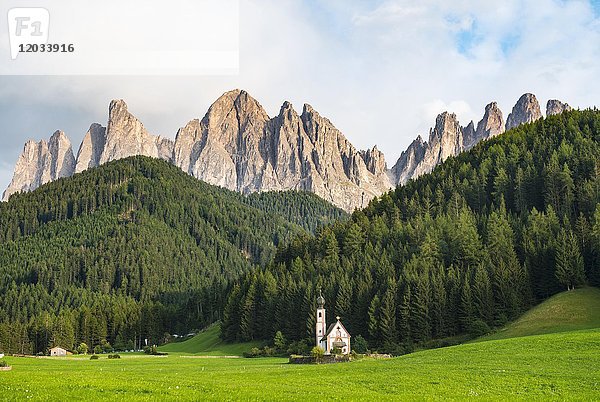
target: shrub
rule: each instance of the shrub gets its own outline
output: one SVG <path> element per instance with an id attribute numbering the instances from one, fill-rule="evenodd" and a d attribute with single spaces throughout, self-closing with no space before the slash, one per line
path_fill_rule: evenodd
<path id="1" fill-rule="evenodd" d="M 0 367 L 7 367 L 9 366 L 7 362 L 4 360 L 0 360 Z"/>
<path id="2" fill-rule="evenodd" d="M 275 355 L 276 353 L 274 348 L 271 348 L 265 345 L 262 351 L 262 355 L 266 357 L 271 357 Z"/>
<path id="3" fill-rule="evenodd" d="M 314 346 L 311 351 L 311 355 L 316 361 L 320 361 L 323 358 L 324 354 L 325 353 L 323 348 L 319 346 Z"/>
<path id="4" fill-rule="evenodd" d="M 101 346 L 100 345 L 96 345 L 93 350 L 93 353 L 96 354 L 102 354 L 103 352 L 103 350 Z"/>
<path id="5" fill-rule="evenodd" d="M 397 344 L 392 342 L 386 342 L 380 352 L 394 356 L 400 356 L 406 354 L 412 353 L 414 350 L 414 344 L 410 343 Z"/>
<path id="6" fill-rule="evenodd" d="M 158 351 L 156 344 L 151 346 L 146 346 L 144 349 L 144 353 L 147 354 L 152 355 L 156 355 L 160 356 L 162 355 L 166 355 L 169 353 Z"/>
<path id="7" fill-rule="evenodd" d="M 276 353 L 281 354 L 285 353 L 287 346 L 286 340 L 281 331 L 277 331 L 274 337 L 273 341 L 273 345 L 276 352 Z"/>
<path id="8" fill-rule="evenodd" d="M 365 338 L 360 335 L 357 335 L 353 340 L 352 344 L 353 348 L 352 348 L 356 353 L 363 354 L 368 352 L 368 344 Z"/>
<path id="9" fill-rule="evenodd" d="M 507 324 L 509 320 L 508 319 L 507 315 L 504 313 L 500 313 L 495 319 L 493 325 L 496 327 L 502 327 Z"/>
<path id="10" fill-rule="evenodd" d="M 111 344 L 104 339 L 101 342 L 100 346 L 102 349 L 103 353 L 111 353 L 113 350 Z"/>
<path id="11" fill-rule="evenodd" d="M 98 360 L 99 358 L 99 356 L 95 354 L 94 354 L 90 356 L 90 360 Z"/>
<path id="12" fill-rule="evenodd" d="M 402 355 L 407 353 L 406 349 L 402 346 L 394 342 L 385 342 L 382 349 L 383 353 L 389 354 L 395 356 L 397 356 Z"/>
<path id="13" fill-rule="evenodd" d="M 254 358 L 259 357 L 262 355 L 262 351 L 258 348 L 257 347 L 253 347 L 249 352 L 244 352 L 243 355 L 244 357 L 249 358 Z"/>
<path id="14" fill-rule="evenodd" d="M 488 325 L 483 321 L 479 319 L 475 319 L 469 326 L 468 331 L 471 336 L 476 337 L 482 336 L 490 332 L 490 329 Z"/>
<path id="15" fill-rule="evenodd" d="M 108 357 L 108 359 L 119 359 L 122 357 L 118 354 L 110 354 L 106 357 Z"/>
<path id="16" fill-rule="evenodd" d="M 303 340 L 297 341 L 290 343 L 289 348 L 288 346 L 287 353 L 289 354 L 306 355 L 310 354 L 311 350 L 311 347 L 310 347 L 308 342 L 304 339 Z"/>
<path id="17" fill-rule="evenodd" d="M 89 350 L 87 344 L 85 343 L 81 343 L 77 348 L 78 353 L 81 354 L 87 354 L 88 350 Z"/>
<path id="18" fill-rule="evenodd" d="M 352 360 L 358 360 L 364 358 L 364 354 L 360 354 L 358 353 L 354 350 L 352 350 L 350 354 Z"/>

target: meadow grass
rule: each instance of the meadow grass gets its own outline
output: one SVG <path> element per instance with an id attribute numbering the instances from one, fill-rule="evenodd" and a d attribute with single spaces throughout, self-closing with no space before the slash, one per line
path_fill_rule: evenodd
<path id="1" fill-rule="evenodd" d="M 187 340 L 180 342 L 176 342 L 167 344 L 158 348 L 159 351 L 163 352 L 183 354 L 203 355 L 212 356 L 240 356 L 254 347 L 260 347 L 262 343 L 257 341 L 253 342 L 237 343 L 226 343 L 220 339 L 220 325 L 216 324 L 207 328 L 195 336 Z"/>
<path id="2" fill-rule="evenodd" d="M 286 359 L 276 358 L 247 359 L 207 358 L 187 358 L 180 355 L 161 357 L 123 354 L 121 360 L 109 360 L 105 357 L 95 361 L 80 357 L 56 358 L 7 358 L 14 370 L 0 373 L 0 398 L 11 400 L 103 400 L 163 400 L 168 399 L 191 400 L 349 400 L 464 399 L 474 397 L 498 400 L 567 399 L 600 400 L 600 329 L 595 329 L 483 342 L 425 351 L 387 360 L 362 360 L 349 363 L 328 365 L 289 365 Z"/>
<path id="3" fill-rule="evenodd" d="M 589 287 L 563 292 L 555 295 L 529 310 L 518 319 L 492 334 L 484 336 L 475 341 L 483 341 L 544 334 L 596 328 L 600 328 L 600 289 L 595 287 Z"/>

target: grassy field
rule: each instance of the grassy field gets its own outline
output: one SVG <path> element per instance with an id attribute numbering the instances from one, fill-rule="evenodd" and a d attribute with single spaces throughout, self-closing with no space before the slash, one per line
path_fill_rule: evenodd
<path id="1" fill-rule="evenodd" d="M 58 358 L 7 358 L 14 370 L 0 373 L 0 398 L 11 400 L 100 400 L 159 400 L 168 399 L 191 400 L 300 400 L 350 399 L 388 400 L 411 399 L 464 399 L 474 397 L 489 399 L 565 399 L 600 400 L 600 329 L 595 329 L 483 342 L 420 352 L 388 360 L 365 360 L 333 365 L 288 365 L 285 359 L 272 358 L 260 359 L 189 357 L 178 355 L 155 357 L 140 355 L 125 355 L 121 360 L 109 360 L 104 357 L 95 361 L 80 357 Z"/>
<path id="2" fill-rule="evenodd" d="M 253 342 L 230 344 L 224 342 L 219 338 L 220 329 L 220 325 L 213 325 L 195 336 L 185 341 L 172 343 L 159 347 L 159 351 L 171 353 L 216 356 L 240 356 L 254 347 L 260 347 L 262 342 Z"/>
<path id="3" fill-rule="evenodd" d="M 600 288 L 589 287 L 560 293 L 552 297 L 525 313 L 522 317 L 496 332 L 478 339 L 477 341 L 504 339 L 523 336 L 545 334 L 595 328 L 600 328 Z"/>

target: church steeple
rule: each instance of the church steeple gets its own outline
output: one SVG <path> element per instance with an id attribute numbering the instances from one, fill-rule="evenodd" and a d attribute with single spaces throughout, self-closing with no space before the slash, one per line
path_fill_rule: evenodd
<path id="1" fill-rule="evenodd" d="M 319 309 L 324 309 L 325 301 L 324 297 L 323 297 L 320 288 L 319 290 L 319 295 L 317 299 L 317 305 Z"/>
<path id="2" fill-rule="evenodd" d="M 321 346 L 325 351 L 328 344 L 324 341 L 321 340 L 326 334 L 326 311 L 324 307 L 325 303 L 325 300 L 321 293 L 321 289 L 319 289 L 319 295 L 317 298 L 316 323 L 316 346 Z"/>

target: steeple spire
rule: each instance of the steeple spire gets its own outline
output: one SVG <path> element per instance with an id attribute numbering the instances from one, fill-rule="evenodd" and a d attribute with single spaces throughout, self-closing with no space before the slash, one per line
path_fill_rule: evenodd
<path id="1" fill-rule="evenodd" d="M 317 304 L 318 308 L 323 309 L 325 304 L 325 300 L 321 292 L 321 288 L 319 288 L 319 295 L 317 299 Z"/>

